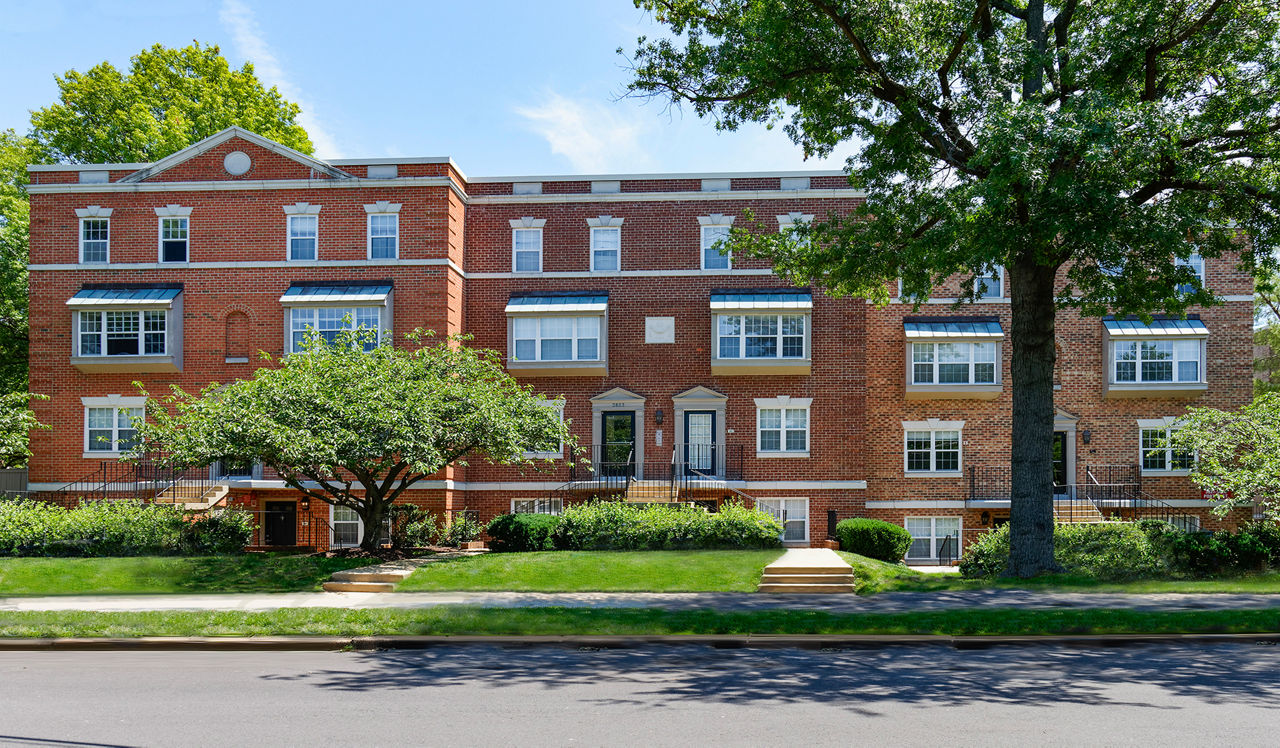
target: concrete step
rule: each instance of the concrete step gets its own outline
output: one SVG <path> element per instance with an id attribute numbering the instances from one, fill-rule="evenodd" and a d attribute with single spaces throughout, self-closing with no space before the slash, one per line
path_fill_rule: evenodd
<path id="1" fill-rule="evenodd" d="M 812 575 L 816 574 L 820 575 L 831 574 L 852 574 L 851 566 L 846 565 L 842 567 L 830 566 L 781 566 L 772 565 L 764 567 L 764 575 L 777 574 L 791 574 Z"/>
<path id="2" fill-rule="evenodd" d="M 362 572 L 353 570 L 335 572 L 331 577 L 331 581 L 338 582 L 365 582 L 398 583 L 411 575 L 413 571 Z"/>
<path id="3" fill-rule="evenodd" d="M 330 581 L 324 583 L 322 587 L 324 591 L 335 592 L 393 592 L 396 584 L 388 582 L 348 582 Z"/>
<path id="4" fill-rule="evenodd" d="M 854 593 L 854 587 L 851 583 L 760 583 L 757 592 L 766 594 L 791 593 L 826 594 L 835 594 Z"/>
<path id="5" fill-rule="evenodd" d="M 766 572 L 761 579 L 761 584 L 772 584 L 776 583 L 785 584 L 853 584 L 856 578 L 851 574 L 809 574 L 775 573 Z"/>

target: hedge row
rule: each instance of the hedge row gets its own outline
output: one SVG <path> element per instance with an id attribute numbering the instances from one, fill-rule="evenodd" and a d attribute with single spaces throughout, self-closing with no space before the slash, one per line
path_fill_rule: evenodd
<path id="1" fill-rule="evenodd" d="M 1145 520 L 1135 523 L 1060 524 L 1055 527 L 1055 558 L 1065 571 L 1102 580 L 1117 581 L 1147 578 L 1202 577 L 1235 574 L 1280 565 L 1280 526 L 1273 522 L 1257 522 L 1246 525 L 1236 532 L 1186 533 L 1160 520 Z M 968 547 L 960 563 L 961 572 L 967 577 L 995 577 L 1004 572 L 1009 557 L 1009 529 L 1007 525 L 982 536 Z"/>
<path id="2" fill-rule="evenodd" d="M 240 552 L 252 540 L 253 520 L 250 514 L 233 510 L 191 518 L 172 506 L 129 501 L 92 501 L 70 509 L 44 502 L 20 500 L 0 500 L 0 556 L 40 556 L 81 557 L 229 553 Z"/>
<path id="3" fill-rule="evenodd" d="M 842 550 L 891 563 L 901 562 L 912 544 L 912 536 L 904 527 L 880 520 L 865 518 L 852 518 L 838 522 L 836 529 L 836 534 Z"/>
<path id="4" fill-rule="evenodd" d="M 577 550 L 674 550 L 697 549 L 756 549 L 781 547 L 782 526 L 771 514 L 729 502 L 713 514 L 699 508 L 677 505 L 632 505 L 616 502 L 593 502 L 566 508 L 562 515 L 515 514 L 499 516 L 489 523 L 487 530 L 496 551 Z"/>

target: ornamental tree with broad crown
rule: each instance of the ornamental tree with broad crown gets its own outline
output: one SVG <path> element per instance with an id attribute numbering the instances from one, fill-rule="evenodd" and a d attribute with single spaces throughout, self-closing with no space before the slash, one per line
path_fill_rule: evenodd
<path id="1" fill-rule="evenodd" d="M 672 31 L 671 38 L 638 41 L 629 93 L 686 103 L 727 131 L 747 122 L 779 123 L 807 155 L 825 156 L 848 147 L 851 182 L 867 191 L 865 204 L 851 215 L 822 217 L 790 238 L 736 231 L 733 247 L 768 257 L 785 278 L 819 284 L 832 293 L 888 301 L 887 287 L 900 278 L 905 298 L 922 302 L 945 279 L 959 275 L 968 301 L 984 290 L 979 277 L 1005 267 L 1012 306 L 1011 575 L 1024 577 L 1053 570 L 1052 458 L 1054 341 L 1056 308 L 1074 307 L 1089 315 L 1184 311 L 1216 300 L 1175 257 L 1239 255 L 1243 270 L 1272 266 L 1280 203 L 1280 59 L 1280 7 L 1270 0 L 1065 0 L 1048 5 L 1042 0 L 636 0 Z"/>
<path id="2" fill-rule="evenodd" d="M 1215 503 L 1214 511 L 1222 515 L 1235 508 L 1250 507 L 1257 502 L 1271 518 L 1280 517 L 1280 392 L 1267 392 L 1257 396 L 1252 403 L 1234 411 L 1206 408 L 1190 408 L 1173 432 L 1173 447 L 1194 453 L 1196 457 L 1189 476 Z"/>
<path id="3" fill-rule="evenodd" d="M 194 396 L 174 387 L 171 395 L 148 404 L 149 423 L 139 424 L 140 443 L 133 456 L 156 455 L 164 465 L 199 466 L 223 460 L 236 464 L 261 463 L 275 471 L 287 485 L 312 498 L 353 509 L 363 521 L 362 550 L 375 551 L 388 509 L 403 493 L 449 465 L 465 465 L 468 456 L 480 456 L 494 463 L 526 463 L 525 453 L 544 443 L 574 443 L 557 411 L 506 373 L 497 352 L 468 348 L 459 337 L 420 345 L 430 333 L 410 334 L 414 349 L 383 344 L 365 352 L 368 330 L 344 331 L 331 343 L 312 335 L 305 353 L 284 356 L 276 368 L 260 368 L 251 379 L 224 384 L 213 383 Z"/>

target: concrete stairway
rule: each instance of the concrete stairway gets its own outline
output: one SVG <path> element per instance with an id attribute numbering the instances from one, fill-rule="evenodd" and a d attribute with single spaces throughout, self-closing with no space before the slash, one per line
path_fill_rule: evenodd
<path id="1" fill-rule="evenodd" d="M 674 499 L 672 485 L 669 481 L 661 480 L 633 480 L 628 483 L 626 494 L 626 501 L 630 502 L 647 503 L 672 502 Z"/>
<path id="2" fill-rule="evenodd" d="M 171 504 L 188 510 L 201 511 L 206 510 L 222 501 L 228 495 L 230 488 L 225 485 L 216 485 L 212 486 L 199 482 L 188 482 L 178 481 L 167 488 L 154 498 L 155 503 Z"/>
<path id="3" fill-rule="evenodd" d="M 787 550 L 781 558 L 765 567 L 763 575 L 757 591 L 763 593 L 854 593 L 855 585 L 852 567 L 833 551 L 828 549 L 801 548 Z"/>
<path id="4" fill-rule="evenodd" d="M 323 590 L 333 592 L 393 592 L 396 585 L 413 573 L 415 567 L 394 563 L 389 563 L 336 572 L 322 586 Z"/>
<path id="5" fill-rule="evenodd" d="M 1104 521 L 1104 517 L 1092 501 L 1085 499 L 1061 499 L 1054 501 L 1054 516 L 1056 521 L 1064 523 L 1100 523 Z"/>

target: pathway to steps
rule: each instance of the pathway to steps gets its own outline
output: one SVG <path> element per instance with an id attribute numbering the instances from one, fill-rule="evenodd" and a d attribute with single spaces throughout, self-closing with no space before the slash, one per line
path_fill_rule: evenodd
<path id="1" fill-rule="evenodd" d="M 757 591 L 761 593 L 805 593 L 814 594 L 853 593 L 855 589 L 852 567 L 832 550 L 817 548 L 794 548 L 788 550 L 777 560 L 766 566 Z"/>
<path id="2" fill-rule="evenodd" d="M 397 584 L 409 576 L 420 566 L 438 561 L 465 556 L 487 553 L 487 550 L 460 550 L 440 552 L 430 556 L 397 560 L 335 572 L 327 582 L 323 583 L 322 589 L 327 592 L 392 592 Z"/>

